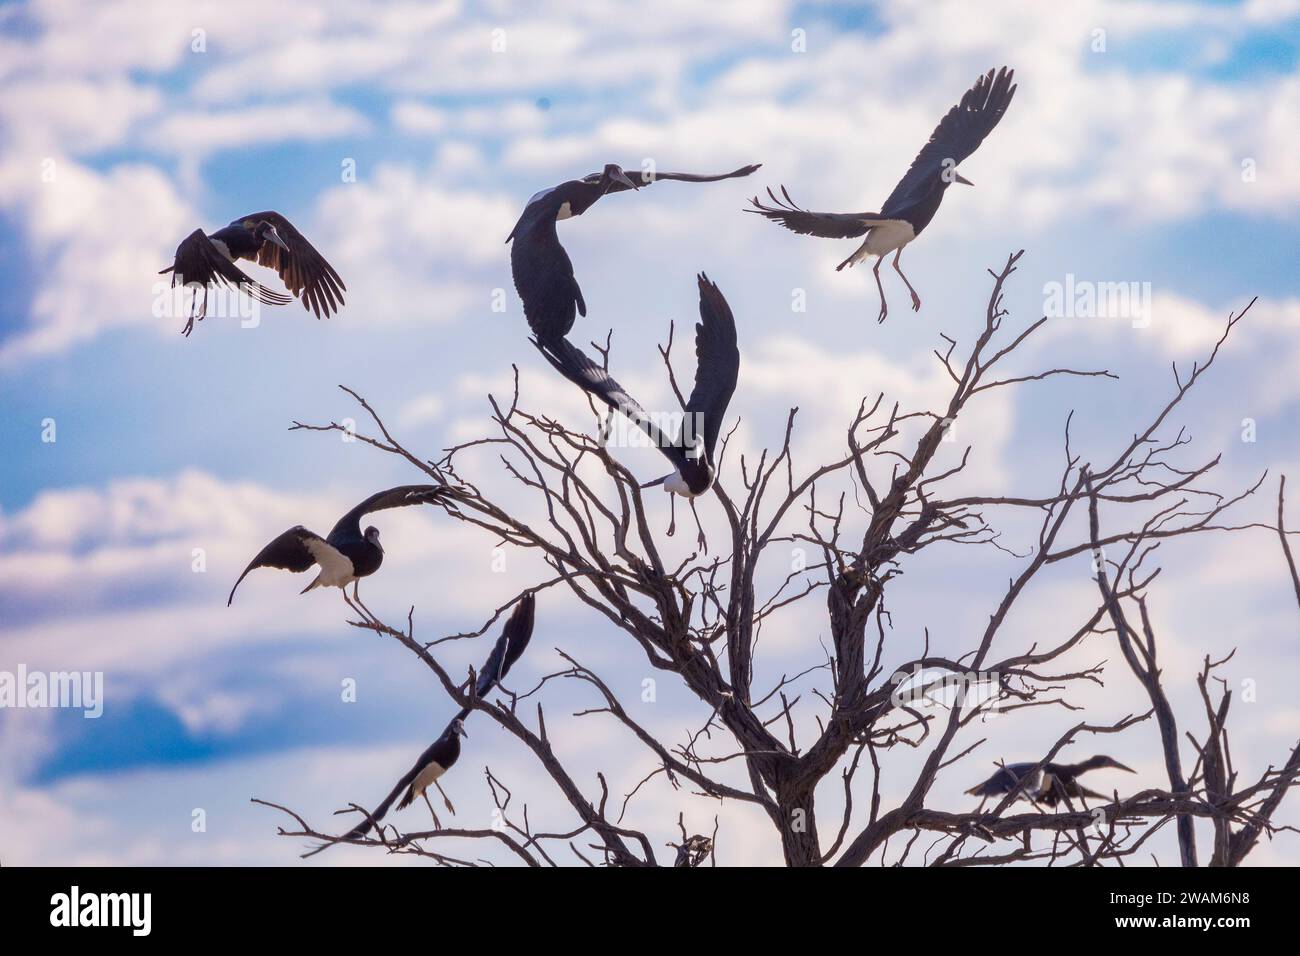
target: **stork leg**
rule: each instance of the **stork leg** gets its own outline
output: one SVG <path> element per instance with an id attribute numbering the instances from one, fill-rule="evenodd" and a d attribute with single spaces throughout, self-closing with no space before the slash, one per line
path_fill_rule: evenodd
<path id="1" fill-rule="evenodd" d="M 877 262 L 873 268 L 873 273 L 876 279 L 880 300 L 880 311 L 878 317 L 878 323 L 883 323 L 888 313 L 888 309 L 880 273 L 880 268 L 883 261 L 883 256 L 877 258 Z"/>
<path id="2" fill-rule="evenodd" d="M 913 310 L 918 312 L 921 305 L 921 299 L 901 269 L 899 263 L 902 247 L 900 247 L 895 253 L 892 263 L 895 270 L 903 280 L 910 292 L 912 301 Z"/>
<path id="3" fill-rule="evenodd" d="M 670 537 L 675 534 L 675 501 L 676 495 L 669 492 L 670 508 L 670 524 L 666 534 Z"/>
<path id="4" fill-rule="evenodd" d="M 436 829 L 442 830 L 442 826 L 429 800 L 427 790 L 422 792 L 422 796 L 429 809 Z"/>
<path id="5" fill-rule="evenodd" d="M 435 779 L 434 783 L 443 797 L 446 806 L 449 812 L 455 815 L 456 812 L 451 802 L 444 791 L 443 791 L 439 782 Z"/>
<path id="6" fill-rule="evenodd" d="M 701 554 L 706 553 L 708 549 L 707 540 L 700 520 L 696 509 L 695 498 L 689 499 L 691 509 L 697 525 L 698 536 L 697 539 L 697 546 Z"/>
<path id="7" fill-rule="evenodd" d="M 354 581 L 353 594 L 353 598 L 355 602 L 371 620 L 378 622 L 377 616 L 373 614 L 359 598 L 359 579 Z"/>

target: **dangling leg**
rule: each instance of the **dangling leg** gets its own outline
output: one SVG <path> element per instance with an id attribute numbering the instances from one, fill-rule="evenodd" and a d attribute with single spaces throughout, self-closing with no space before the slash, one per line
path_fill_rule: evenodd
<path id="1" fill-rule="evenodd" d="M 902 247 L 898 248 L 893 259 L 893 266 L 896 271 L 904 281 L 911 294 L 913 310 L 918 312 L 921 305 L 921 299 L 910 283 L 906 276 L 902 272 L 899 263 Z"/>
<path id="2" fill-rule="evenodd" d="M 883 323 L 888 313 L 888 309 L 880 273 L 880 268 L 883 261 L 883 256 L 877 258 L 877 261 L 873 269 L 877 285 L 880 298 L 880 311 L 878 317 L 878 323 Z"/>
<path id="3" fill-rule="evenodd" d="M 669 493 L 670 505 L 670 524 L 666 535 L 670 537 L 675 534 L 675 494 Z"/>
<path id="4" fill-rule="evenodd" d="M 436 829 L 442 830 L 442 826 L 437 816 L 427 795 L 427 790 L 421 793 L 429 809 Z"/>
<path id="5" fill-rule="evenodd" d="M 697 525 L 698 534 L 697 541 L 697 546 L 701 554 L 706 553 L 708 549 L 707 541 L 696 507 L 695 499 L 693 497 L 689 499 L 690 506 Z"/>
<path id="6" fill-rule="evenodd" d="M 436 779 L 434 783 L 437 788 L 444 799 L 444 802 L 449 812 L 455 815 L 455 809 L 451 802 L 441 787 L 440 783 Z"/>

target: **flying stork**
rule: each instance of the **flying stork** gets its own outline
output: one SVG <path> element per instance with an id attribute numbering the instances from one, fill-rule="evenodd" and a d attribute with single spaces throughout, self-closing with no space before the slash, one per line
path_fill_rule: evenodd
<path id="1" fill-rule="evenodd" d="M 304 593 L 318 587 L 339 587 L 348 606 L 370 618 L 374 617 L 359 599 L 359 579 L 375 573 L 381 566 L 384 556 L 377 527 L 369 526 L 362 532 L 359 520 L 369 513 L 404 506 L 444 502 L 449 499 L 446 489 L 433 485 L 410 485 L 393 488 L 373 494 L 342 517 L 324 539 L 300 524 L 284 532 L 271 541 L 255 556 L 236 581 L 228 599 L 228 607 L 240 583 L 255 568 L 270 567 L 299 573 L 319 564 L 319 574 L 299 593 Z M 353 597 L 349 600 L 346 589 L 349 584 L 353 586 Z"/>
<path id="2" fill-rule="evenodd" d="M 878 212 L 844 213 L 815 213 L 796 206 L 783 186 L 780 199 L 768 188 L 773 205 L 763 205 L 756 196 L 746 211 L 762 215 L 799 234 L 838 239 L 866 236 L 860 247 L 836 267 L 838 271 L 874 256 L 878 257 L 873 269 L 881 301 L 878 321 L 883 322 L 889 312 L 879 271 L 884 256 L 894 252 L 892 265 L 909 289 L 914 312 L 920 309 L 921 299 L 899 266 L 900 251 L 923 231 L 935 214 L 950 183 L 972 184 L 955 169 L 978 148 L 1006 112 L 1017 87 L 1011 84 L 1015 72 L 1005 67 L 982 75 L 943 118 Z"/>
<path id="3" fill-rule="evenodd" d="M 1101 768 L 1111 768 L 1133 773 L 1131 768 L 1106 755 L 1097 755 L 1079 763 L 1071 764 L 1047 763 L 1035 771 L 1036 763 L 1020 763 L 1005 765 L 982 783 L 968 790 L 967 794 L 984 797 L 1005 795 L 1020 786 L 1017 798 L 1041 803 L 1052 808 L 1064 799 L 1082 797 L 1105 800 L 1105 796 L 1083 787 L 1077 779 L 1082 773 Z"/>
<path id="4" fill-rule="evenodd" d="M 326 318 L 344 304 L 345 285 L 335 270 L 285 217 L 273 210 L 243 216 L 210 235 L 197 228 L 177 246 L 173 264 L 158 274 L 172 273 L 171 286 L 197 284 L 202 287 L 201 295 L 196 293 L 190 316 L 182 334 L 189 336 L 196 320 L 204 319 L 207 306 L 207 291 L 213 284 L 237 287 L 264 304 L 281 305 L 289 303 L 292 297 L 269 289 L 247 276 L 235 263 L 241 258 L 275 269 L 291 293 L 302 301 L 304 308 Z"/>
<path id="5" fill-rule="evenodd" d="M 556 370 L 578 386 L 640 427 L 674 467 L 674 472 L 642 485 L 647 488 L 662 484 L 668 493 L 689 499 L 694 513 L 694 500 L 712 488 L 716 475 L 715 451 L 723 418 L 738 381 L 740 359 L 734 318 L 729 305 L 717 286 L 702 272 L 698 276 L 700 322 L 696 326 L 697 367 L 693 389 L 685 406 L 682 426 L 671 435 L 662 430 L 639 403 L 600 365 L 563 337 L 548 342 L 539 336 L 532 341 Z M 700 547 L 706 547 L 703 531 L 696 513 Z M 669 533 L 675 529 L 675 515 Z"/>
<path id="6" fill-rule="evenodd" d="M 538 340 L 551 341 L 567 335 L 579 314 L 586 316 L 586 306 L 569 257 L 559 240 L 555 222 L 581 215 L 602 196 L 631 189 L 636 190 L 658 181 L 711 182 L 747 176 L 759 168 L 757 163 L 720 175 L 701 175 L 670 172 L 646 173 L 633 180 L 617 164 L 607 164 L 603 171 L 541 191 L 530 198 L 520 218 L 506 240 L 511 246 L 512 275 L 530 328 Z"/>

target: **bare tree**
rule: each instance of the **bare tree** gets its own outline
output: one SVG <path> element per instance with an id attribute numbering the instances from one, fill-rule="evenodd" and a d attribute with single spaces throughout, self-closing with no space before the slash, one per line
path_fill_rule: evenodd
<path id="1" fill-rule="evenodd" d="M 573 862 L 625 866 L 703 864 L 726 835 L 727 801 L 753 804 L 765 813 L 788 866 L 925 863 L 946 866 L 994 865 L 1033 860 L 1092 866 L 1124 861 L 1173 821 L 1183 864 L 1237 865 L 1274 826 L 1270 819 L 1300 772 L 1300 743 L 1284 763 L 1244 785 L 1233 766 L 1227 732 L 1230 693 L 1212 699 L 1210 678 L 1231 654 L 1219 646 L 1206 658 L 1199 682 L 1206 727 L 1184 745 L 1162 681 L 1149 609 L 1159 546 L 1192 535 L 1267 530 L 1279 536 L 1298 599 L 1300 588 L 1283 523 L 1283 484 L 1276 524 L 1232 519 L 1265 479 L 1229 496 L 1207 486 L 1220 458 L 1182 463 L 1190 439 L 1171 419 L 1251 305 L 1229 319 L 1211 354 L 1185 374 L 1174 368 L 1173 393 L 1153 417 L 1098 465 L 1073 452 L 1067 417 L 1060 481 L 1039 494 L 947 495 L 969 458 L 941 467 L 935 456 L 951 427 L 982 394 L 1060 376 L 1113 377 L 1109 371 L 1056 368 L 1016 375 L 1007 360 L 1046 324 L 1046 317 L 1016 329 L 1003 306 L 1003 289 L 1022 253 L 996 271 L 980 334 L 964 349 L 950 336 L 934 354 L 953 386 L 943 407 L 906 411 L 883 394 L 862 401 L 833 460 L 804 470 L 792 459 L 798 409 L 790 411 L 779 448 L 730 462 L 724 440 L 715 497 L 730 534 L 718 555 L 697 554 L 674 566 L 665 560 L 636 480 L 599 440 L 522 406 L 518 380 L 508 407 L 490 397 L 492 433 L 428 461 L 408 450 L 358 394 L 375 432 L 357 439 L 396 456 L 451 491 L 447 512 L 505 546 L 531 550 L 555 572 L 522 593 L 565 588 L 655 669 L 672 675 L 701 703 L 702 724 L 682 741 L 661 740 L 642 725 L 601 676 L 562 649 L 565 666 L 529 690 L 478 697 L 437 658 L 441 642 L 483 634 L 514 601 L 499 609 L 479 631 L 424 643 L 416 638 L 410 614 L 401 628 L 375 620 L 351 622 L 397 640 L 427 666 L 455 705 L 480 712 L 527 747 L 573 813 L 540 827 L 489 768 L 485 784 L 502 823 L 498 828 L 403 831 L 381 822 L 370 835 L 331 836 L 285 807 L 297 826 L 284 834 L 416 854 L 453 866 L 476 863 L 442 851 L 456 840 L 494 840 L 530 866 Z M 931 807 L 926 800 L 940 772 L 969 756 L 984 740 L 956 751 L 957 733 L 990 714 L 1043 706 L 1075 710 L 1070 689 L 1101 682 L 1105 662 L 1072 670 L 1054 665 L 1090 637 L 1118 649 L 1149 698 L 1118 723 L 1077 722 L 1041 757 L 1040 769 L 1070 743 L 1096 735 L 1148 733 L 1163 753 L 1169 785 L 1103 801 L 1011 811 L 1021 793 L 963 811 Z M 1000 549 L 1020 566 L 965 653 L 953 658 L 922 651 L 900 668 L 884 665 L 894 625 L 884 600 L 892 580 L 925 549 L 955 545 Z M 614 795 L 604 775 L 577 780 L 553 749 L 542 701 L 555 682 L 578 682 L 592 697 L 584 714 L 612 720 L 656 761 L 656 769 L 627 794 Z M 1091 556 L 1097 592 L 1096 609 L 1050 638 L 1004 657 L 991 652 L 1009 614 L 1050 564 Z M 690 834 L 681 815 L 672 854 L 661 857 L 646 830 L 667 824 L 626 825 L 640 786 L 657 776 L 720 801 L 711 835 Z M 831 642 L 806 670 L 755 688 L 755 645 L 764 622 L 779 614 L 800 614 L 808 633 L 827 632 Z M 495 460 L 544 518 L 529 524 L 480 487 L 465 457 L 483 449 L 499 453 Z M 903 798 L 887 806 L 881 788 L 882 767 L 897 747 L 926 754 Z M 1037 539 L 1023 556 L 1001 545 L 1001 516 L 1032 519 Z M 1199 816 L 1214 828 L 1213 852 L 1198 859 L 1192 822 Z M 772 578 L 794 545 L 818 556 L 809 566 Z M 818 821 L 816 804 L 832 788 L 838 820 Z M 661 351 L 676 396 L 670 339 Z M 335 422 L 294 428 L 342 431 Z"/>

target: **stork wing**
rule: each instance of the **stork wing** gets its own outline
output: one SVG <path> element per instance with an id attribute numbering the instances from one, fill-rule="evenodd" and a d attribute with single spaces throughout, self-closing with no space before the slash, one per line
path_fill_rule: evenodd
<path id="1" fill-rule="evenodd" d="M 762 164 L 751 164 L 727 173 L 712 175 L 670 172 L 643 172 L 629 176 L 639 187 L 653 184 L 658 181 L 668 180 L 697 183 L 722 181 L 726 179 L 747 177 L 760 168 Z M 606 194 L 627 191 L 629 187 L 616 181 L 606 190 Z M 597 181 L 602 177 L 602 173 L 594 173 L 584 178 L 588 181 Z"/>
<path id="2" fill-rule="evenodd" d="M 769 187 L 767 191 L 774 205 L 764 206 L 756 196 L 750 200 L 753 208 L 743 211 L 760 214 L 799 234 L 831 238 L 850 238 L 863 236 L 873 224 L 887 217 L 872 212 L 852 213 L 824 213 L 805 210 L 794 204 L 783 185 L 781 191 L 784 198 L 779 200 Z"/>
<path id="3" fill-rule="evenodd" d="M 1017 87 L 1011 84 L 1015 72 L 1004 67 L 996 72 L 990 70 L 975 83 L 943 118 L 882 207 L 882 213 L 891 217 L 928 194 L 938 176 L 961 162 L 973 153 L 1002 118 Z"/>
<path id="4" fill-rule="evenodd" d="M 235 591 L 246 575 L 256 568 L 269 567 L 300 573 L 325 560 L 330 560 L 332 556 L 327 551 L 335 551 L 325 540 L 304 527 L 299 525 L 287 530 L 267 544 L 252 560 L 239 577 L 229 595 L 228 606 L 232 603 Z"/>
<path id="5" fill-rule="evenodd" d="M 268 289 L 248 276 L 216 248 L 202 229 L 196 229 L 180 243 L 175 253 L 173 265 L 161 271 L 159 274 L 172 273 L 171 286 L 197 283 L 205 288 L 214 283 L 238 288 L 265 304 L 282 305 L 291 301 L 290 297 Z M 193 319 L 202 319 L 206 312 L 206 295 L 195 298 Z"/>
<path id="6" fill-rule="evenodd" d="M 650 438 L 653 444 L 679 469 L 687 459 L 678 439 L 667 436 L 652 420 L 644 409 L 608 372 L 564 337 L 552 342 L 543 343 L 534 339 L 533 343 L 560 374 L 615 411 L 619 412 L 643 430 Z"/>
<path id="7" fill-rule="evenodd" d="M 287 253 L 272 241 L 264 240 L 258 252 L 258 263 L 277 271 L 285 285 L 304 305 L 318 317 L 329 317 L 332 312 L 337 312 L 344 303 L 343 293 L 347 289 L 336 271 L 286 218 L 273 210 L 244 216 L 234 223 L 265 220 L 270 223 L 289 248 Z"/>
<path id="8" fill-rule="evenodd" d="M 409 485 L 395 487 L 372 495 L 339 519 L 327 537 L 327 541 L 334 542 L 342 538 L 361 536 L 360 519 L 368 513 L 399 507 L 435 503 L 448 500 L 450 496 L 446 488 L 435 485 Z"/>
<path id="9" fill-rule="evenodd" d="M 511 260 L 512 276 L 530 327 L 537 337 L 545 341 L 556 339 L 568 333 L 574 324 L 577 314 L 586 315 L 586 307 L 568 255 L 559 240 L 554 216 L 539 204 L 532 214 L 527 209 L 512 233 Z"/>
<path id="10" fill-rule="evenodd" d="M 737 383 L 740 359 L 734 318 L 726 300 L 718 288 L 703 272 L 697 278 L 700 296 L 699 308 L 701 320 L 696 326 L 696 347 L 697 367 L 694 387 L 686 406 L 690 427 L 698 428 L 702 425 L 705 452 L 711 461 L 726 410 Z"/>
<path id="11" fill-rule="evenodd" d="M 510 669 L 522 654 L 531 639 L 534 624 L 535 596 L 529 592 L 521 599 L 505 625 L 501 634 L 478 675 L 474 696 L 482 698 L 501 680 L 505 678 Z M 458 718 L 464 720 L 472 710 L 467 707 L 458 713 Z"/>

